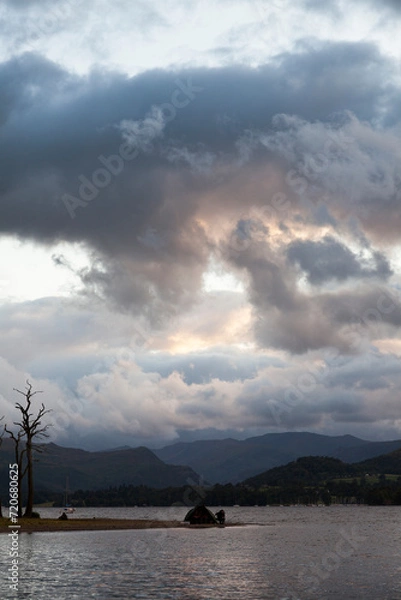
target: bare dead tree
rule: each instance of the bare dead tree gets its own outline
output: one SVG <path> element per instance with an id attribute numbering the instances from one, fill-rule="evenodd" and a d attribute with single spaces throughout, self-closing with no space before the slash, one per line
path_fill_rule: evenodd
<path id="1" fill-rule="evenodd" d="M 34 443 L 35 438 L 39 439 L 48 437 L 47 431 L 51 424 L 42 424 L 43 417 L 51 411 L 45 408 L 43 402 L 36 415 L 31 412 L 32 400 L 37 393 L 42 393 L 39 391 L 32 391 L 32 386 L 28 380 L 24 391 L 14 388 L 15 391 L 24 397 L 25 401 L 24 405 L 18 402 L 15 405 L 21 414 L 21 420 L 13 423 L 19 427 L 18 435 L 13 437 L 14 443 L 19 442 L 24 438 L 25 447 L 24 451 L 26 459 L 26 466 L 22 473 L 27 475 L 27 485 L 28 489 L 27 498 L 27 502 L 24 514 L 25 517 L 32 517 L 34 493 L 33 472 L 33 452 L 38 448 Z"/>

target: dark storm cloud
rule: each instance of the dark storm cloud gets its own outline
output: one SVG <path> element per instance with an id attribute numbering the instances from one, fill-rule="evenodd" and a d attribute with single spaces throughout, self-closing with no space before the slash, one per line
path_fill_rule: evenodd
<path id="1" fill-rule="evenodd" d="M 323 3 L 318 0 L 303 0 L 302 4 L 306 10 L 315 10 L 319 12 L 329 13 L 336 17 L 340 16 L 343 10 L 349 8 L 348 3 L 341 2 L 341 0 L 327 0 Z M 375 0 L 358 0 L 354 3 L 357 4 L 381 11 L 383 8 L 387 8 L 397 13 L 401 11 L 401 6 L 399 0 L 383 0 L 379 3 Z"/>
<path id="2" fill-rule="evenodd" d="M 374 266 L 358 261 L 348 248 L 329 237 L 322 242 L 293 241 L 288 248 L 283 244 L 279 251 L 265 240 L 249 240 L 249 244 L 240 251 L 228 245 L 224 250 L 227 260 L 247 274 L 249 298 L 255 310 L 255 334 L 262 347 L 274 346 L 299 355 L 312 350 L 333 347 L 344 353 L 360 352 L 368 339 L 397 335 L 401 324 L 401 306 L 399 295 L 386 286 L 382 288 L 370 284 L 371 279 L 387 279 L 391 273 L 386 259 L 379 253 L 372 252 Z M 299 287 L 297 270 L 286 261 L 288 254 L 293 262 L 298 262 L 310 277 L 312 283 L 317 285 L 334 278 L 344 280 L 351 278 L 357 282 L 348 289 L 334 289 L 329 292 L 323 292 L 317 288 L 311 294 Z"/>
<path id="3" fill-rule="evenodd" d="M 308 281 L 313 284 L 320 284 L 331 279 L 343 281 L 349 278 L 355 278 L 359 279 L 372 278 L 386 279 L 391 275 L 392 271 L 386 258 L 381 252 L 373 252 L 371 262 L 359 257 L 342 243 L 329 236 L 325 236 L 321 241 L 300 240 L 292 242 L 287 249 L 287 256 L 290 262 L 298 264 L 307 274 Z"/>
<path id="4" fill-rule="evenodd" d="M 22 233 L 45 236 L 85 237 L 91 235 L 107 217 L 111 238 L 114 232 L 113 221 L 133 209 L 140 213 L 154 201 L 153 209 L 163 202 L 156 190 L 147 191 L 146 174 L 152 179 L 153 170 L 166 163 L 154 147 L 151 156 L 139 156 L 113 184 L 100 193 L 90 219 L 83 213 L 73 227 L 65 218 L 65 206 L 54 201 L 54 196 L 64 191 L 75 192 L 80 173 L 90 175 L 100 165 L 96 157 L 118 150 L 121 140 L 116 125 L 125 119 L 137 120 L 145 117 L 154 105 L 170 102 L 179 78 L 185 83 L 189 77 L 202 92 L 193 94 L 193 101 L 177 111 L 177 115 L 166 127 L 165 138 L 185 144 L 205 144 L 216 152 L 232 150 L 233 141 L 247 128 L 264 129 L 271 127 L 271 118 L 278 112 L 301 115 L 305 118 L 326 119 L 333 113 L 345 109 L 353 111 L 362 119 L 373 119 L 390 94 L 391 65 L 369 44 L 323 44 L 317 50 L 305 48 L 298 54 L 284 55 L 271 64 L 257 69 L 244 68 L 200 69 L 178 73 L 162 71 L 149 72 L 130 79 L 115 73 L 96 72 L 85 78 L 74 78 L 38 56 L 26 55 L 2 65 L 0 72 L 7 111 L 1 133 L 4 151 L 1 157 L 4 170 L 2 228 L 18 229 L 6 197 L 17 189 L 25 206 L 26 218 L 19 226 Z M 46 213 L 46 219 L 33 218 L 38 211 Z M 142 191 L 127 192 L 135 183 Z M 180 102 L 186 99 L 181 93 Z"/>
<path id="5" fill-rule="evenodd" d="M 347 108 L 368 121 L 380 116 L 395 92 L 391 79 L 392 64 L 371 44 L 321 43 L 314 47 L 301 45 L 295 54 L 284 54 L 258 69 L 235 67 L 173 71 L 155 70 L 130 78 L 114 72 L 96 70 L 86 77 L 73 76 L 37 55 L 26 54 L 0 66 L 1 93 L 3 97 L 0 159 L 2 164 L 0 219 L 1 233 L 30 237 L 44 244 L 62 240 L 83 242 L 93 251 L 93 266 L 79 274 L 92 296 L 111 300 L 117 306 L 128 311 L 145 310 L 153 322 L 190 305 L 200 285 L 213 245 L 197 216 L 203 209 L 203 196 L 217 193 L 208 215 L 210 222 L 234 206 L 266 202 L 266 197 L 248 198 L 235 191 L 225 196 L 217 170 L 238 161 L 237 177 L 253 178 L 252 167 L 293 160 L 280 150 L 283 143 L 298 143 L 292 129 L 280 131 L 279 121 L 271 119 L 278 113 L 297 114 L 303 119 L 338 122 L 337 112 Z M 272 258 L 260 257 L 251 265 L 254 306 L 261 306 L 266 302 L 291 311 L 296 304 L 292 283 L 282 273 L 285 264 Z M 238 155 L 239 143 L 246 131 L 267 132 L 276 142 L 266 142 L 247 159 Z M 119 154 L 122 143 L 133 139 L 138 151 L 134 159 L 123 160 Z M 301 144 L 315 136 L 312 123 L 310 131 L 299 130 Z M 65 194 L 79 203 L 69 212 L 66 207 Z"/>
<path id="6" fill-rule="evenodd" d="M 25 115 L 29 110 L 48 102 L 50 97 L 57 93 L 57 88 L 61 85 L 65 90 L 73 78 L 55 64 L 38 55 L 27 54 L 19 58 L 13 59 L 0 65 L 0 119 L 3 126 L 15 115 Z M 37 131 L 34 143 L 41 142 Z M 17 123 L 10 125 L 15 128 Z M 30 123 L 31 129 L 35 123 Z M 16 129 L 14 135 L 19 135 Z M 29 115 L 27 120 L 29 124 Z"/>
<path id="7" fill-rule="evenodd" d="M 389 7 L 390 8 L 396 12 L 401 12 L 401 6 L 399 0 L 383 0 L 382 4 Z M 369 0 L 373 3 L 374 1 L 375 6 L 377 6 L 377 3 L 373 0 Z"/>

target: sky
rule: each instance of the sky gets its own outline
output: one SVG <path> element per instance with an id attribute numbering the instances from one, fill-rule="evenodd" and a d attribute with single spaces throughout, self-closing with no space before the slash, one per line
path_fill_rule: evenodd
<path id="1" fill-rule="evenodd" d="M 399 232 L 401 228 L 401 47 L 398 41 L 401 7 L 397 0 L 298 0 L 187 1 L 65 0 L 2 0 L 0 12 L 0 411 L 8 423 L 15 419 L 16 388 L 23 390 L 27 379 L 40 394 L 34 400 L 50 409 L 52 442 L 93 450 L 125 445 L 158 448 L 171 442 L 230 437 L 241 439 L 270 432 L 309 431 L 330 435 L 352 434 L 370 440 L 401 439 L 401 296 Z"/>

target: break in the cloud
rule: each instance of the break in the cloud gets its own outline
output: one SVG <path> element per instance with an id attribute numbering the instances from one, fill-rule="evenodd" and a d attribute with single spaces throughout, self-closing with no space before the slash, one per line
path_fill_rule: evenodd
<path id="1" fill-rule="evenodd" d="M 11 238 L 47 249 L 49 260 L 42 268 L 64 276 L 70 288 L 53 297 L 42 297 L 38 280 L 37 293 L 13 300 L 9 263 L 1 286 L 7 293 L 0 310 L 2 348 L 0 409 L 9 417 L 12 393 L 28 377 L 46 392 L 46 401 L 57 416 L 54 437 L 61 442 L 95 446 L 140 442 L 155 446 L 178 436 L 196 437 L 198 432 L 251 434 L 256 431 L 295 428 L 334 433 L 348 432 L 375 438 L 400 435 L 400 414 L 397 404 L 401 317 L 398 238 L 401 223 L 400 80 L 396 51 L 387 45 L 398 7 L 390 1 L 382 18 L 369 0 L 349 6 L 342 1 L 323 3 L 253 2 L 242 8 L 228 0 L 187 7 L 179 3 L 115 3 L 112 16 L 104 20 L 105 1 L 61 2 L 44 30 L 49 3 L 37 1 L 28 8 L 17 2 L 7 4 L 9 24 L 0 66 L 0 230 L 4 243 Z M 131 38 L 147 52 L 131 55 L 126 23 L 135 23 Z M 275 49 L 265 29 L 282 33 Z M 208 14 L 213 26 L 201 36 L 201 25 Z M 189 34 L 179 28 L 187 18 Z M 333 22 L 342 36 L 333 36 Z M 61 52 L 67 43 L 72 53 Z"/>

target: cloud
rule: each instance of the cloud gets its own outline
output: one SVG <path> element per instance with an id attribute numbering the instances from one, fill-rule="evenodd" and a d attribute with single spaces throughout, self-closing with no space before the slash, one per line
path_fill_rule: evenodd
<path id="1" fill-rule="evenodd" d="M 291 263 L 297 263 L 307 275 L 308 281 L 313 284 L 320 284 L 331 279 L 341 281 L 351 278 L 363 279 L 368 278 L 388 279 L 392 272 L 387 259 L 381 252 L 375 252 L 368 258 L 359 257 L 342 243 L 329 236 L 325 236 L 321 241 L 298 240 L 291 243 L 287 250 L 287 256 Z"/>
<path id="2" fill-rule="evenodd" d="M 398 338 L 401 322 L 397 249 L 400 226 L 401 177 L 399 84 L 393 59 L 381 53 L 372 42 L 294 41 L 290 48 L 258 65 L 192 66 L 144 70 L 133 77 L 110 66 L 94 66 L 85 76 L 73 73 L 37 53 L 24 53 L 0 64 L 0 123 L 2 176 L 0 180 L 0 233 L 47 247 L 56 268 L 75 273 L 81 285 L 66 299 L 47 298 L 13 305 L 3 303 L 0 310 L 5 386 L 28 375 L 61 401 L 50 401 L 64 416 L 65 428 L 59 424 L 58 439 L 118 438 L 137 443 L 175 439 L 185 431 L 251 431 L 257 428 L 309 428 L 340 432 L 344 424 L 372 433 L 375 425 L 387 435 L 397 427 L 398 356 L 381 353 L 375 349 Z M 86 267 L 74 267 L 54 245 L 79 243 L 88 259 Z M 219 278 L 230 275 L 236 290 L 219 287 Z M 317 375 L 310 375 L 311 365 L 324 361 Z M 303 377 L 315 377 L 306 393 Z"/>
<path id="3" fill-rule="evenodd" d="M 286 310 L 296 320 L 308 311 L 309 301 L 298 289 L 296 270 L 288 266 L 285 256 L 302 266 L 311 282 L 319 285 L 327 279 L 391 277 L 388 258 L 380 247 L 373 249 L 371 258 L 359 258 L 340 241 L 334 243 L 332 234 L 348 235 L 357 218 L 361 237 L 372 235 L 378 244 L 384 236 L 398 236 L 399 202 L 399 145 L 396 129 L 375 127 L 362 119 L 377 119 L 393 97 L 392 66 L 371 44 L 322 43 L 314 47 L 302 45 L 295 54 L 285 54 L 257 69 L 238 67 L 184 71 L 151 71 L 132 78 L 113 72 L 95 71 L 88 77 L 73 76 L 39 56 L 27 54 L 2 65 L 0 72 L 9 101 L 1 132 L 4 140 L 1 218 L 2 233 L 29 237 L 46 244 L 61 240 L 84 243 L 92 257 L 92 265 L 78 272 L 88 298 L 134 315 L 145 315 L 155 327 L 195 305 L 202 286 L 202 278 L 211 255 L 219 256 L 226 242 L 235 246 L 227 264 L 250 279 L 249 297 L 260 318 L 257 330 L 266 332 L 264 307 L 271 306 L 279 314 Z M 341 344 L 324 313 L 324 307 L 315 302 L 316 315 L 322 314 L 320 331 L 306 344 L 294 342 L 296 349 L 319 347 L 325 337 L 328 344 Z M 325 224 L 333 229 L 323 243 L 298 239 L 302 227 L 318 228 Z M 234 254 L 247 239 L 260 241 L 260 252 Z M 279 320 L 281 332 L 272 336 L 288 350 L 293 347 Z M 65 194 L 78 200 L 73 219 L 65 207 Z M 136 152 L 133 159 L 124 160 L 119 152 L 124 143 Z M 269 203 L 276 193 L 283 195 L 279 205 Z M 340 113 L 343 105 L 359 114 Z M 299 321 L 292 331 L 304 330 Z M 31 157 L 29 163 L 23 160 L 27 151 Z M 289 114 L 276 114 L 284 108 Z"/>
<path id="4" fill-rule="evenodd" d="M 267 430 L 309 429 L 342 434 L 346 426 L 368 439 L 379 430 L 387 437 L 395 434 L 398 418 L 399 356 L 368 347 L 364 352 L 346 356 L 338 351 L 328 350 L 291 357 L 269 351 L 262 354 L 255 348 L 213 347 L 210 342 L 205 350 L 173 354 L 169 351 L 149 353 L 147 345 L 137 346 L 132 319 L 114 314 L 78 311 L 73 302 L 48 301 L 39 303 L 29 303 L 3 310 L 1 325 L 4 352 L 11 360 L 0 360 L 1 401 L 0 411 L 9 421 L 13 413 L 13 387 L 22 388 L 27 377 L 43 394 L 40 399 L 53 411 L 50 416 L 52 439 L 61 444 L 82 445 L 90 449 L 115 445 L 119 441 L 133 445 L 148 444 L 154 447 L 179 438 L 183 432 L 196 437 L 196 431 L 213 431 L 215 436 L 238 433 L 242 437 Z M 16 344 L 26 351 L 21 354 L 16 349 Z M 16 323 L 20 323 L 21 332 L 16 331 Z"/>
<path id="5" fill-rule="evenodd" d="M 8 90 L 8 107 L 1 132 L 4 140 L 1 219 L 3 233 L 25 236 L 49 243 L 58 239 L 83 242 L 93 251 L 94 267 L 81 275 L 89 291 L 95 291 L 127 310 L 139 311 L 146 305 L 152 313 L 171 314 L 179 305 L 194 302 L 210 252 L 207 228 L 203 219 L 209 193 L 214 193 L 213 216 L 217 221 L 229 213 L 229 207 L 266 204 L 264 193 L 243 202 L 236 189 L 230 198 L 226 197 L 222 177 L 233 177 L 232 161 L 238 159 L 238 142 L 243 149 L 250 123 L 260 147 L 251 149 L 249 163 L 236 173 L 244 180 L 255 176 L 255 168 L 276 169 L 277 188 L 296 195 L 296 179 L 307 182 L 309 200 L 324 189 L 330 196 L 330 213 L 338 219 L 345 207 L 345 186 L 352 185 L 353 205 L 366 212 L 365 226 L 372 229 L 397 226 L 394 203 L 397 192 L 398 146 L 395 134 L 377 131 L 353 117 L 329 123 L 333 109 L 341 109 L 341 103 L 330 104 L 333 97 L 342 97 L 345 106 L 358 112 L 361 118 L 374 117 L 383 103 L 391 97 L 390 66 L 370 44 L 323 44 L 317 49 L 306 48 L 255 70 L 242 67 L 174 72 L 154 71 L 130 78 L 111 72 L 95 72 L 87 78 L 74 77 L 40 57 L 28 54 L 2 65 L 3 90 Z M 133 160 L 123 161 L 118 155 L 122 142 L 134 144 L 137 151 Z M 79 200 L 72 221 L 63 200 L 66 194 Z M 159 243 L 154 245 L 144 242 L 149 231 L 154 231 Z M 304 117 L 273 116 L 284 108 Z M 378 215 L 376 200 L 379 194 L 388 207 Z M 287 176 L 292 166 L 298 169 L 292 179 Z M 286 183 L 283 159 L 288 164 Z M 28 164 L 23 160 L 27 152 L 31 157 Z M 310 116 L 324 121 L 305 121 Z M 23 205 L 24 220 L 18 216 Z M 202 155 L 197 154 L 200 144 L 203 148 Z M 326 93 L 330 79 L 330 98 Z"/>
<path id="6" fill-rule="evenodd" d="M 391 273 L 387 260 L 379 253 L 373 252 L 369 260 L 358 261 L 350 250 L 329 237 L 320 242 L 296 241 L 287 245 L 281 238 L 278 246 L 269 243 L 269 239 L 254 239 L 251 234 L 247 242 L 241 246 L 227 244 L 224 250 L 226 259 L 246 274 L 249 299 L 254 309 L 254 330 L 257 339 L 263 348 L 276 347 L 294 353 L 304 353 L 308 351 L 333 347 L 345 353 L 352 353 L 361 351 L 366 341 L 396 335 L 399 330 L 401 312 L 399 295 L 388 286 L 379 287 L 370 284 L 369 280 L 387 279 Z M 303 286 L 296 268 L 290 263 L 299 263 L 307 274 L 310 282 L 318 287 L 308 290 Z M 322 286 L 334 278 L 341 283 L 346 280 L 349 287 L 333 286 L 328 290 Z M 373 257 L 373 266 L 369 263 Z"/>
<path id="7" fill-rule="evenodd" d="M 348 5 L 344 0 L 328 0 L 324 4 L 316 0 L 303 0 L 304 7 L 308 10 L 315 10 L 321 12 L 332 14 L 337 17 L 345 13 Z M 398 0 L 383 0 L 379 8 L 388 8 L 397 13 L 401 9 Z M 375 0 L 358 0 L 358 2 L 362 7 L 369 8 L 377 11 L 378 6 Z"/>

